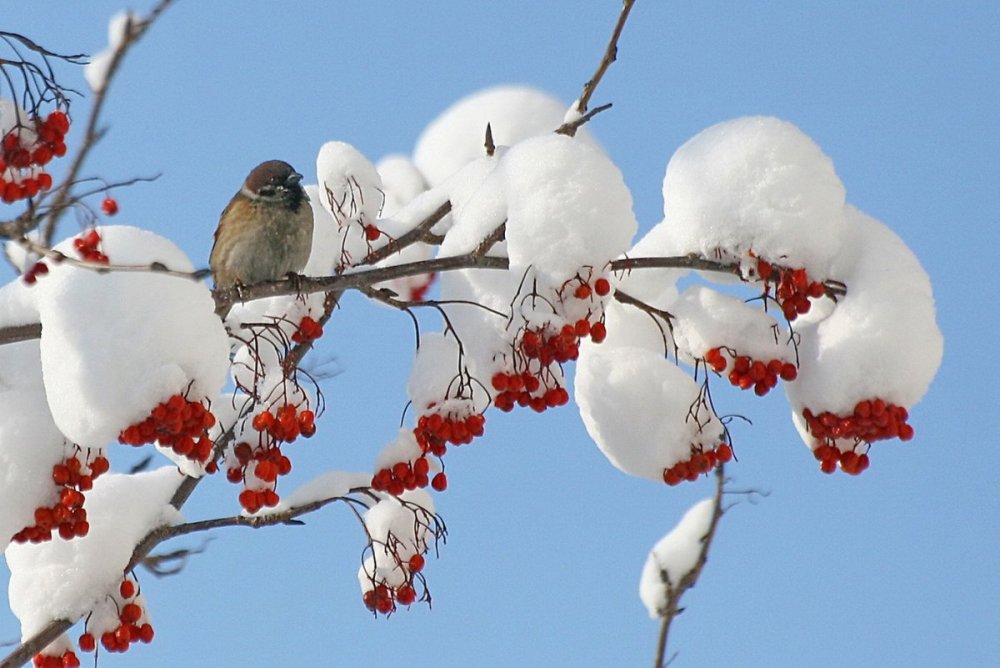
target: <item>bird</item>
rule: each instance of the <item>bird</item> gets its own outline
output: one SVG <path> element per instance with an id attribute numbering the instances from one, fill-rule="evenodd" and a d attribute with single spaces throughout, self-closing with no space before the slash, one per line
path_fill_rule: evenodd
<path id="1" fill-rule="evenodd" d="M 303 177 L 289 163 L 279 160 L 268 160 L 253 168 L 221 214 L 209 260 L 209 266 L 217 289 L 222 289 L 281 279 L 291 274 L 298 274 L 305 268 L 311 252 L 313 231 L 313 213 L 308 197 L 300 182 Z"/>

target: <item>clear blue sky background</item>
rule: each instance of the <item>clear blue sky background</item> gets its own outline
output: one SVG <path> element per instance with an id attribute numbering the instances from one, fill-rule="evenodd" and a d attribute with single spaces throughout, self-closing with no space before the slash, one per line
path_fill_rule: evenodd
<path id="1" fill-rule="evenodd" d="M 1000 654 L 998 563 L 1000 516 L 995 478 L 997 393 L 996 247 L 1000 191 L 998 111 L 1000 8 L 995 2 L 639 2 L 621 40 L 619 57 L 593 101 L 616 105 L 590 125 L 626 176 L 643 230 L 660 220 L 663 167 L 676 147 L 707 125 L 746 114 L 772 114 L 795 122 L 831 155 L 853 203 L 892 226 L 918 255 L 933 279 L 946 346 L 944 364 L 926 399 L 914 409 L 915 441 L 875 446 L 872 468 L 858 478 L 822 475 L 792 428 L 781 392 L 759 399 L 725 392 L 716 402 L 754 419 L 753 427 L 737 425 L 733 488 L 768 491 L 760 504 L 739 503 L 723 520 L 708 566 L 671 633 L 678 666 L 987 666 Z M 361 605 L 355 574 L 364 539 L 347 509 L 332 507 L 300 528 L 220 531 L 181 576 L 161 580 L 140 573 L 158 632 L 154 645 L 102 658 L 102 666 L 255 666 L 649 666 L 658 628 L 638 601 L 637 582 L 647 551 L 695 501 L 712 493 L 709 479 L 675 489 L 626 477 L 610 466 L 590 442 L 572 405 L 548 414 L 489 415 L 486 439 L 449 456 L 450 490 L 437 498 L 451 533 L 440 558 L 427 567 L 435 604 L 374 621 Z M 206 262 L 218 214 L 249 168 L 265 158 L 284 157 L 313 179 L 316 150 L 327 139 L 348 140 L 372 158 L 411 150 L 421 129 L 452 101 L 484 86 L 507 82 L 533 84 L 571 101 L 593 70 L 618 12 L 618 2 L 241 2 L 178 2 L 130 56 L 107 104 L 108 135 L 87 170 L 111 179 L 162 173 L 159 181 L 122 191 L 120 222 L 147 227 L 176 240 L 199 264 Z M 363 469 L 398 425 L 413 337 L 407 317 L 349 298 L 329 328 L 317 356 L 341 372 L 323 385 L 330 407 L 316 439 L 290 447 L 296 483 L 325 468 Z M 62 52 L 94 52 L 104 47 L 107 19 L 121 0 L 77 2 L 5 2 L 1 24 Z M 203 487 L 185 510 L 192 519 L 234 512 L 236 491 L 221 479 Z M 0 640 L 17 637 L 16 619 L 2 612 Z M 85 90 L 80 72 L 63 71 L 67 84 Z M 113 449 L 112 460 L 124 465 L 134 454 Z M 88 99 L 73 107 L 82 119 Z M 165 549 L 199 544 L 192 538 Z"/>

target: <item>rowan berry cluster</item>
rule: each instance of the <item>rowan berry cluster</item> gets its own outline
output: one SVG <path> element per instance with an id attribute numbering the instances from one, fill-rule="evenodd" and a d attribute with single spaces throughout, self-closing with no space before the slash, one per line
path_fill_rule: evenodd
<path id="1" fill-rule="evenodd" d="M 520 373 L 510 373 L 498 372 L 491 378 L 491 385 L 498 392 L 494 398 L 494 403 L 501 411 L 508 412 L 513 410 L 514 406 L 529 406 L 537 412 L 542 412 L 548 408 L 564 405 L 569 402 L 569 395 L 567 390 L 559 385 L 547 388 L 540 394 L 536 394 L 542 386 L 538 376 L 525 371 Z"/>
<path id="2" fill-rule="evenodd" d="M 119 442 L 127 445 L 140 446 L 157 441 L 161 446 L 172 448 L 175 453 L 202 464 L 207 463 L 212 455 L 213 443 L 207 432 L 216 422 L 215 416 L 200 402 L 189 400 L 181 394 L 175 394 L 166 401 L 157 405 L 146 419 L 139 423 L 128 427 L 119 434 Z"/>
<path id="3" fill-rule="evenodd" d="M 120 653 L 127 651 L 131 644 L 141 642 L 147 644 L 153 641 L 155 633 L 145 609 L 143 600 L 139 598 L 135 580 L 127 576 L 120 584 L 117 596 L 110 596 L 118 612 L 115 626 L 110 624 L 106 628 L 95 632 L 88 627 L 78 640 L 78 645 L 82 652 L 95 652 L 98 636 L 103 647 L 107 652 Z"/>
<path id="4" fill-rule="evenodd" d="M 821 282 L 811 280 L 804 268 L 780 268 L 758 257 L 756 269 L 758 275 L 763 282 L 766 290 L 771 282 L 776 283 L 775 298 L 778 302 L 786 319 L 790 322 L 795 320 L 799 315 L 808 313 L 811 307 L 810 298 L 817 299 L 826 294 L 826 286 Z"/>
<path id="5" fill-rule="evenodd" d="M 906 409 L 880 399 L 869 400 L 858 401 L 851 415 L 839 416 L 828 411 L 817 415 L 807 408 L 802 411 L 807 428 L 818 444 L 813 451 L 822 471 L 832 474 L 838 466 L 846 472 L 855 475 L 868 468 L 869 460 L 867 453 L 858 454 L 855 450 L 859 444 L 894 438 L 907 441 L 914 437 L 914 428 L 907 423 L 908 413 Z M 842 452 L 837 443 L 840 439 L 852 442 L 852 448 Z"/>
<path id="6" fill-rule="evenodd" d="M 92 228 L 84 234 L 74 239 L 73 246 L 83 260 L 105 264 L 109 264 L 109 259 L 100 249 L 101 237 L 98 231 Z"/>
<path id="7" fill-rule="evenodd" d="M 265 410 L 255 416 L 252 421 L 252 426 L 255 431 L 268 435 L 275 443 L 286 442 L 291 443 L 300 435 L 308 438 L 315 434 L 315 414 L 312 410 L 306 409 L 300 412 L 295 405 L 286 403 L 276 408 L 273 413 L 269 410 Z"/>
<path id="8" fill-rule="evenodd" d="M 72 649 L 69 649 L 58 655 L 51 655 L 44 652 L 38 653 L 33 657 L 32 664 L 35 668 L 80 668 L 81 662 Z"/>
<path id="9" fill-rule="evenodd" d="M 81 461 L 78 453 L 66 457 L 63 461 L 53 466 L 52 479 L 58 489 L 59 495 L 58 501 L 52 507 L 36 507 L 34 514 L 35 525 L 23 529 L 14 535 L 12 541 L 20 543 L 29 542 L 38 543 L 50 540 L 54 530 L 64 540 L 86 536 L 90 528 L 86 511 L 83 507 L 85 499 L 83 492 L 88 491 L 92 488 L 94 480 L 109 470 L 109 462 L 102 454 L 98 454 L 87 462 Z"/>
<path id="10" fill-rule="evenodd" d="M 267 409 L 255 415 L 251 422 L 252 429 L 259 434 L 256 447 L 245 441 L 236 444 L 231 452 L 236 461 L 227 468 L 227 478 L 230 482 L 243 484 L 244 488 L 239 495 L 239 503 L 248 513 L 256 513 L 262 508 L 276 506 L 281 499 L 276 491 L 278 477 L 288 474 L 292 468 L 291 460 L 282 452 L 281 443 L 292 443 L 300 435 L 308 438 L 315 434 L 315 413 L 308 409 L 300 411 L 292 404 L 282 404 L 273 413 Z"/>
<path id="11" fill-rule="evenodd" d="M 36 196 L 39 192 L 52 188 L 52 176 L 42 169 L 55 157 L 60 157 L 66 154 L 65 136 L 70 126 L 69 118 L 63 111 L 52 111 L 44 120 L 36 116 L 31 122 L 34 128 L 22 127 L 13 129 L 4 136 L 0 145 L 0 199 L 7 204 Z"/>
<path id="12" fill-rule="evenodd" d="M 384 582 L 375 584 L 373 588 L 364 592 L 363 597 L 363 602 L 366 607 L 377 614 L 389 615 L 396 610 L 396 604 L 410 606 L 416 599 L 416 591 L 413 585 L 414 576 L 422 570 L 425 564 L 425 559 L 421 554 L 415 553 L 406 561 L 400 560 L 400 564 L 405 576 L 405 581 L 400 585 L 393 587 Z"/>
<path id="13" fill-rule="evenodd" d="M 26 285 L 34 285 L 39 277 L 43 276 L 49 273 L 49 268 L 44 261 L 37 261 L 22 275 L 22 279 Z"/>
<path id="14" fill-rule="evenodd" d="M 296 330 L 291 337 L 292 341 L 296 343 L 307 343 L 321 338 L 323 334 L 323 329 L 322 325 L 310 316 L 304 316 L 298 325 Z"/>
<path id="15" fill-rule="evenodd" d="M 704 360 L 715 372 L 722 374 L 729 370 L 727 377 L 731 384 L 744 390 L 752 388 L 757 396 L 763 396 L 776 386 L 779 378 L 787 382 L 794 381 L 797 377 L 798 369 L 793 363 L 778 359 L 772 359 L 766 362 L 743 355 L 737 355 L 731 348 L 713 347 L 705 353 Z"/>
<path id="16" fill-rule="evenodd" d="M 109 259 L 100 249 L 101 237 L 96 229 L 90 229 L 89 231 L 74 239 L 73 246 L 83 260 L 105 264 L 109 264 Z M 49 273 L 49 268 L 45 262 L 40 260 L 32 265 L 22 276 L 22 280 L 28 285 L 36 284 L 38 278 Z M 55 263 L 60 262 L 63 256 L 55 253 L 52 258 Z"/>
<path id="17" fill-rule="evenodd" d="M 373 477 L 371 485 L 374 490 L 388 493 L 397 496 L 401 495 L 404 491 L 427 487 L 431 483 L 430 472 L 430 463 L 427 455 L 422 455 L 411 462 L 398 462 L 389 467 L 379 470 Z M 443 471 L 434 475 L 435 484 L 434 489 L 442 492 L 447 486 L 447 479 Z"/>
<path id="18" fill-rule="evenodd" d="M 592 279 L 588 276 L 578 275 L 567 281 L 556 291 L 557 321 L 540 326 L 525 325 L 514 334 L 513 353 L 503 369 L 493 374 L 490 381 L 494 391 L 493 404 L 502 411 L 509 412 L 516 406 L 529 407 L 538 412 L 568 403 L 570 396 L 562 381 L 562 374 L 552 368 L 578 358 L 581 339 L 589 338 L 593 343 L 602 343 L 608 334 L 603 319 L 603 308 L 600 300 L 611 293 L 611 285 L 606 277 Z M 534 292 L 525 299 L 533 303 L 542 298 Z M 558 325 L 558 320 L 562 320 L 564 324 Z"/>
<path id="19" fill-rule="evenodd" d="M 677 463 L 669 468 L 665 468 L 663 472 L 663 479 L 666 484 L 674 486 L 685 480 L 696 481 L 700 475 L 708 473 L 718 465 L 726 463 L 732 459 L 733 453 L 731 446 L 727 443 L 721 442 L 712 450 L 705 450 L 700 446 L 692 445 L 689 459 Z"/>
<path id="20" fill-rule="evenodd" d="M 443 492 L 448 484 L 446 473 L 440 471 L 431 476 L 429 456 L 443 457 L 449 444 L 456 446 L 468 444 L 475 438 L 483 435 L 485 428 L 485 417 L 481 414 L 473 412 L 468 402 L 462 401 L 457 408 L 431 407 L 432 412 L 421 415 L 413 432 L 422 454 L 411 462 L 398 462 L 375 473 L 371 484 L 373 489 L 397 496 L 405 491 L 430 486 L 436 491 Z"/>

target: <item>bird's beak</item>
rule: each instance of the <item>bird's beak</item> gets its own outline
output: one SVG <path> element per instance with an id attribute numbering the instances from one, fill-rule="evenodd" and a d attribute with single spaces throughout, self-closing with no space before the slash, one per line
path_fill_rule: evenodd
<path id="1" fill-rule="evenodd" d="M 286 186 L 293 186 L 298 185 L 303 178 L 302 174 L 296 172 L 292 172 L 286 179 Z"/>

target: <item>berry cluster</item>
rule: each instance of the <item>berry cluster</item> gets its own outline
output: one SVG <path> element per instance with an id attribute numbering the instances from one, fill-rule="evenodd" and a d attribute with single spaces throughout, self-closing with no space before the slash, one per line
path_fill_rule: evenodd
<path id="1" fill-rule="evenodd" d="M 690 458 L 676 464 L 670 468 L 665 468 L 663 472 L 663 479 L 666 484 L 674 486 L 685 480 L 694 481 L 701 475 L 711 471 L 719 464 L 724 464 L 732 459 L 733 453 L 731 446 L 724 442 L 717 445 L 714 450 L 705 451 L 700 447 L 692 445 Z"/>
<path id="2" fill-rule="evenodd" d="M 425 559 L 421 554 L 415 553 L 406 561 L 400 561 L 400 565 L 405 574 L 406 578 L 403 584 L 393 587 L 383 582 L 377 584 L 371 589 L 364 592 L 363 597 L 363 602 L 366 607 L 377 614 L 390 615 L 396 608 L 396 604 L 410 606 L 416 599 L 416 591 L 413 585 L 413 577 L 422 570 L 425 564 Z"/>
<path id="3" fill-rule="evenodd" d="M 8 203 L 33 197 L 40 191 L 52 188 L 52 176 L 42 169 L 54 158 L 64 156 L 67 150 L 64 139 L 70 124 L 68 117 L 63 111 L 52 111 L 44 120 L 38 117 L 34 118 L 34 132 L 17 129 L 11 130 L 0 143 L 0 198 L 3 202 Z"/>
<path id="4" fill-rule="evenodd" d="M 291 404 L 283 404 L 273 413 L 269 410 L 265 410 L 255 416 L 252 421 L 252 426 L 255 431 L 266 433 L 275 443 L 286 442 L 291 443 L 300 435 L 308 438 L 315 434 L 315 413 L 308 409 L 299 412 L 296 406 Z"/>
<path id="5" fill-rule="evenodd" d="M 888 403 L 881 399 L 867 400 L 858 401 L 851 414 L 842 417 L 830 412 L 815 414 L 807 408 L 802 411 L 808 430 L 818 443 L 813 452 L 820 464 L 821 470 L 832 474 L 838 466 L 846 472 L 855 475 L 868 468 L 869 460 L 867 453 L 859 454 L 854 451 L 859 444 L 894 438 L 907 441 L 914 437 L 914 428 L 907 423 L 908 413 L 904 407 Z M 842 452 L 837 445 L 839 439 L 853 442 L 851 449 Z"/>
<path id="6" fill-rule="evenodd" d="M 112 597 L 118 611 L 116 626 L 108 628 L 99 633 L 100 641 L 106 652 L 121 653 L 127 651 L 131 644 L 141 642 L 147 644 L 152 642 L 155 632 L 149 621 L 143 602 L 139 597 L 135 580 L 127 577 L 119 584 L 119 597 Z M 96 637 L 88 628 L 78 639 L 79 648 L 85 652 L 93 652 L 96 648 Z"/>
<path id="7" fill-rule="evenodd" d="M 547 388 L 540 394 L 536 394 L 541 387 L 541 382 L 537 376 L 525 371 L 520 373 L 510 373 L 498 372 L 491 378 L 491 385 L 498 392 L 494 398 L 494 403 L 501 411 L 508 412 L 513 410 L 514 406 L 529 406 L 537 412 L 542 412 L 548 408 L 564 405 L 569 402 L 569 395 L 567 390 L 559 385 Z"/>
<path id="8" fill-rule="evenodd" d="M 53 655 L 47 654 L 43 651 L 33 657 L 32 664 L 35 668 L 79 668 L 82 663 L 71 648 L 59 655 Z"/>
<path id="9" fill-rule="evenodd" d="M 309 316 L 304 316 L 298 325 L 297 329 L 292 335 L 291 340 L 296 343 L 307 343 L 321 338 L 323 334 L 323 328 L 321 324 Z"/>
<path id="10" fill-rule="evenodd" d="M 797 367 L 792 363 L 777 359 L 767 361 L 755 360 L 748 356 L 736 355 L 734 351 L 728 348 L 715 347 L 705 352 L 704 361 L 716 372 L 721 374 L 730 369 L 727 377 L 731 384 L 744 390 L 752 388 L 757 396 L 763 396 L 776 386 L 779 377 L 786 382 L 794 381 L 797 377 Z"/>
<path id="11" fill-rule="evenodd" d="M 820 465 L 821 471 L 830 474 L 834 473 L 839 465 L 842 470 L 851 475 L 858 475 L 869 467 L 870 461 L 867 453 L 858 454 L 855 450 L 840 451 L 834 444 L 825 443 L 816 447 L 813 453 Z"/>
<path id="12" fill-rule="evenodd" d="M 421 416 L 412 432 L 423 454 L 410 462 L 400 462 L 380 470 L 373 476 L 371 485 L 373 489 L 398 496 L 405 491 L 430 486 L 436 491 L 442 492 L 448 487 L 447 475 L 442 470 L 431 477 L 429 456 L 443 457 L 449 444 L 456 446 L 468 444 L 475 438 L 484 435 L 485 417 L 481 414 L 469 411 L 467 406 L 454 410 L 438 410 Z"/>
<path id="13" fill-rule="evenodd" d="M 573 292 L 574 297 L 581 300 L 590 300 L 593 293 L 600 297 L 604 297 L 611 293 L 611 286 L 609 280 L 603 277 L 599 277 L 594 281 L 592 287 L 590 283 L 582 279 L 578 279 L 579 282 L 575 285 Z"/>
<path id="14" fill-rule="evenodd" d="M 34 513 L 35 525 L 23 529 L 13 536 L 12 541 L 20 543 L 29 542 L 38 543 L 50 540 L 54 530 L 64 540 L 86 536 L 90 527 L 84 505 L 84 493 L 92 488 L 94 480 L 109 470 L 109 462 L 101 453 L 86 463 L 79 458 L 78 454 L 74 454 L 53 466 L 52 478 L 59 491 L 58 503 L 50 507 L 38 507 Z"/>
<path id="15" fill-rule="evenodd" d="M 92 228 L 87 233 L 75 238 L 73 244 L 75 249 L 83 260 L 105 264 L 109 263 L 109 259 L 99 248 L 101 241 L 101 237 L 98 231 Z"/>
<path id="16" fill-rule="evenodd" d="M 204 464 L 211 458 L 213 443 L 207 434 L 207 430 L 214 426 L 216 421 L 215 417 L 201 402 L 189 400 L 182 395 L 176 393 L 166 401 L 161 403 L 152 410 L 149 417 L 137 424 L 128 427 L 119 434 L 119 442 L 128 445 L 139 446 L 156 441 L 162 446 L 172 448 L 175 453 Z"/>
<path id="17" fill-rule="evenodd" d="M 26 285 L 34 285 L 39 277 L 46 275 L 49 271 L 48 265 L 43 261 L 37 261 L 22 275 L 22 279 Z"/>
<path id="18" fill-rule="evenodd" d="M 255 415 L 251 422 L 252 428 L 259 434 L 256 448 L 245 442 L 237 443 L 231 452 L 236 461 L 227 468 L 227 478 L 230 482 L 243 484 L 244 488 L 239 495 L 239 503 L 248 513 L 256 513 L 262 508 L 276 506 L 280 499 L 276 491 L 278 477 L 288 474 L 292 468 L 291 460 L 281 451 L 281 442 L 291 443 L 301 435 L 308 438 L 315 434 L 315 413 L 307 408 L 300 412 L 294 404 L 283 404 L 273 412 L 265 410 Z"/>
<path id="19" fill-rule="evenodd" d="M 580 340 L 589 336 L 594 343 L 601 343 L 606 337 L 606 327 L 602 321 L 592 323 L 584 317 L 571 324 L 565 324 L 558 332 L 547 328 L 523 329 L 515 345 L 514 370 L 497 372 L 491 377 L 491 384 L 496 393 L 493 400 L 496 407 L 505 412 L 513 410 L 514 406 L 529 406 L 537 412 L 568 403 L 570 395 L 557 376 L 548 369 L 554 363 L 562 364 L 578 357 Z M 579 287 L 590 288 L 584 284 Z"/>
<path id="20" fill-rule="evenodd" d="M 800 315 L 809 312 L 811 307 L 810 298 L 818 299 L 826 294 L 826 286 L 821 282 L 810 280 L 805 268 L 780 268 L 775 266 L 763 259 L 758 258 L 756 267 L 758 276 L 765 282 L 765 287 L 772 281 L 776 283 L 775 297 L 779 304 L 785 317 L 789 322 L 793 321 Z"/>
<path id="21" fill-rule="evenodd" d="M 390 467 L 383 468 L 374 475 L 371 484 L 372 488 L 377 491 L 382 491 L 397 496 L 408 490 L 426 487 L 430 482 L 430 463 L 426 455 L 422 455 L 411 462 L 398 462 Z M 447 479 L 443 472 L 435 475 L 435 489 L 442 492 L 447 486 Z M 441 476 L 440 481 L 437 476 Z"/>

